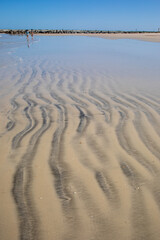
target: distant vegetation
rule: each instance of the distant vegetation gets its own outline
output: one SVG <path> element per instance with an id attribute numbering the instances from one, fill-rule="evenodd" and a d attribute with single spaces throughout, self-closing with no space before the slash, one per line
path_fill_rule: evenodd
<path id="1" fill-rule="evenodd" d="M 102 34 L 102 33 L 104 34 L 109 33 L 107 34 L 114 33 L 114 34 L 121 33 L 125 33 L 123 34 L 132 33 L 157 33 L 157 31 L 115 31 L 97 30 L 59 30 L 37 29 L 27 29 L 29 30 L 23 29 L 15 29 L 17 30 L 9 29 L 0 29 L 0 33 L 2 33 L 14 35 L 22 35 L 26 33 L 27 30 L 29 33 L 33 32 L 35 34 Z"/>

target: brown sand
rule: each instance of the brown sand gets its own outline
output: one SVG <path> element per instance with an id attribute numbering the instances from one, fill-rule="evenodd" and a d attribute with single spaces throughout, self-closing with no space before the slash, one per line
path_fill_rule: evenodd
<path id="1" fill-rule="evenodd" d="M 160 147 L 160 135 L 159 98 L 148 93 L 136 92 L 132 93 L 129 88 L 125 90 L 120 83 L 108 78 L 102 73 L 84 73 L 79 70 L 60 69 L 57 65 L 45 72 L 45 65 L 37 61 L 34 69 L 28 66 L 26 72 L 22 69 L 15 69 L 5 80 L 5 84 L 1 86 L 2 97 L 0 103 L 0 116 L 1 120 L 0 133 L 0 151 L 1 155 L 0 180 L 0 240 L 40 240 L 118 240 L 159 240 L 160 232 Z"/>
<path id="2" fill-rule="evenodd" d="M 114 40 L 119 39 L 131 39 L 144 41 L 155 42 L 160 42 L 160 33 L 102 33 L 92 34 L 94 33 L 88 34 L 62 34 L 58 33 L 60 34 L 37 34 L 35 35 L 46 36 L 70 36 L 68 35 L 75 36 L 79 36 L 96 37 L 108 39 Z"/>

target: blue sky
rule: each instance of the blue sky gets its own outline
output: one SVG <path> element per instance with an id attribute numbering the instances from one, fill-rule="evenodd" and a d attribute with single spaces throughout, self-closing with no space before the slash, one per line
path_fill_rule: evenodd
<path id="1" fill-rule="evenodd" d="M 23 28 L 44 29 L 91 29 L 114 30 L 157 30 L 160 25 L 160 0 L 45 0 L 7 0 L 0 0 L 0 28 L 4 29 L 8 28 L 19 29 Z"/>

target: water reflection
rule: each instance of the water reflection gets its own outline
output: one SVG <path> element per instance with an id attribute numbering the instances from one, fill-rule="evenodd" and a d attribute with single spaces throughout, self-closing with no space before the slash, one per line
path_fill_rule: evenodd
<path id="1" fill-rule="evenodd" d="M 28 49 L 30 46 L 29 36 L 27 34 L 27 43 Z"/>
<path id="2" fill-rule="evenodd" d="M 136 82 L 138 84 L 146 82 L 159 82 L 160 70 L 159 66 L 160 58 L 160 44 L 158 43 L 146 42 L 134 40 L 111 40 L 96 38 L 77 36 L 35 36 L 31 33 L 26 36 L 5 36 L 0 38 L 0 45 L 3 49 L 8 47 L 8 51 L 12 46 L 16 46 L 15 55 L 19 58 L 23 58 L 26 63 L 34 59 L 36 62 L 40 59 L 50 61 L 50 66 L 55 64 L 55 62 L 60 62 L 62 67 L 65 66 L 72 68 L 82 68 L 87 71 L 91 71 L 95 70 L 101 72 L 103 71 L 106 75 L 109 75 L 125 84 L 126 82 L 132 85 Z M 1 45 L 2 42 L 5 45 Z M 31 51 L 28 51 L 29 47 Z"/>
<path id="3" fill-rule="evenodd" d="M 26 35 L 27 43 L 27 47 L 29 48 L 31 43 L 33 43 L 34 39 L 33 37 L 34 35 L 32 30 L 29 35 L 29 31 L 27 30 L 26 30 Z M 31 40 L 30 38 L 31 36 Z"/>

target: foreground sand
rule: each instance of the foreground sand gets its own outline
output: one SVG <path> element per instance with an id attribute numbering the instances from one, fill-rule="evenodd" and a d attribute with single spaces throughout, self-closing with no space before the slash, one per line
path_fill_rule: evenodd
<path id="1" fill-rule="evenodd" d="M 104 38 L 113 40 L 120 39 L 131 39 L 144 41 L 153 42 L 160 42 L 160 33 L 109 33 L 103 34 L 103 33 L 98 34 L 94 34 L 90 33 L 92 34 L 35 34 L 38 35 L 44 36 L 42 35 L 49 36 L 66 36 L 70 35 L 75 36 L 80 36 L 97 37 Z"/>
<path id="2" fill-rule="evenodd" d="M 1 71 L 1 77 L 5 74 L 5 82 L 1 80 L 0 123 L 0 151 L 1 155 L 0 180 L 0 239 L 5 240 L 40 240 L 83 240 L 159 240 L 160 232 L 160 134 L 159 97 L 146 92 L 130 91 L 129 87 L 122 87 L 119 81 L 114 81 L 114 77 L 107 77 L 103 72 L 89 71 L 84 72 L 77 69 L 71 69 L 54 65 L 50 62 L 32 61 L 25 69 L 21 66 L 13 67 L 13 71 L 6 73 L 6 69 Z"/>

